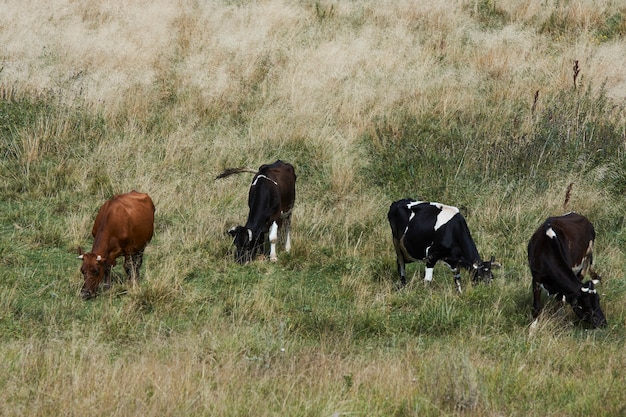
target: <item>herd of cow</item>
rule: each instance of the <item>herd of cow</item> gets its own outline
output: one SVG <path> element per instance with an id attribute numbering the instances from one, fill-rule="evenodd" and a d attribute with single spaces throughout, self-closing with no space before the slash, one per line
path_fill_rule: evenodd
<path id="1" fill-rule="evenodd" d="M 592 252 L 595 236 L 593 225 L 583 216 L 572 212 L 561 216 L 548 218 L 533 234 L 528 245 L 528 261 L 532 275 L 533 317 L 537 318 L 542 308 L 541 297 L 543 290 L 570 304 L 578 317 L 596 327 L 606 327 L 606 320 L 599 304 L 599 297 L 595 286 L 600 280 L 592 268 Z M 492 282 L 492 269 L 501 267 L 492 257 L 487 262 L 481 259 L 464 218 L 456 207 L 435 203 L 403 199 L 392 203 L 388 212 L 401 287 L 406 285 L 405 264 L 422 260 L 425 264 L 425 282 L 431 281 L 435 264 L 440 260 L 447 264 L 453 273 L 457 291 L 461 293 L 460 268 L 468 269 L 473 282 Z M 98 212 L 92 231 L 94 240 L 91 252 L 85 253 L 79 247 L 79 257 L 82 261 L 81 272 L 84 278 L 81 296 L 86 299 L 94 297 L 102 280 L 108 287 L 111 282 L 110 272 L 118 257 L 124 256 L 124 268 L 130 280 L 134 282 L 138 280 L 144 249 L 153 236 L 155 207 L 149 195 L 133 191 L 126 194 L 120 194 L 105 202 Z M 243 264 L 266 252 L 266 233 L 270 244 L 269 255 L 271 261 L 277 261 L 276 248 L 279 228 L 283 229 L 285 237 L 285 251 L 290 251 L 290 221 L 295 199 L 296 174 L 292 165 L 279 160 L 272 164 L 263 165 L 257 170 L 238 168 L 224 170 L 216 179 L 243 172 L 254 173 L 248 196 L 249 215 L 245 226 L 235 226 L 227 232 L 234 238 L 236 262 Z M 591 280 L 584 279 L 589 273 Z"/>

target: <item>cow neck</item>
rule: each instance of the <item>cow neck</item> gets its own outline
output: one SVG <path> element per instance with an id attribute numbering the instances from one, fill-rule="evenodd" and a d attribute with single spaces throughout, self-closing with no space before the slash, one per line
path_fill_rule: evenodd
<path id="1" fill-rule="evenodd" d="M 108 237 L 101 233 L 97 235 L 92 246 L 92 254 L 103 256 L 101 257 L 108 259 L 109 253 Z"/>
<path id="2" fill-rule="evenodd" d="M 95 235 L 94 240 L 92 247 L 92 252 L 93 254 L 102 256 L 104 258 L 109 259 L 110 255 L 111 244 L 109 231 L 106 226 L 108 223 L 105 218 L 101 224 Z"/>
<path id="3" fill-rule="evenodd" d="M 264 186 L 261 184 L 252 187 L 249 196 L 249 213 L 245 228 L 252 230 L 255 237 L 260 233 L 266 229 L 269 225 L 267 224 L 271 215 L 272 195 L 275 191 L 269 186 Z M 264 176 L 264 177 L 271 181 L 270 179 Z"/>

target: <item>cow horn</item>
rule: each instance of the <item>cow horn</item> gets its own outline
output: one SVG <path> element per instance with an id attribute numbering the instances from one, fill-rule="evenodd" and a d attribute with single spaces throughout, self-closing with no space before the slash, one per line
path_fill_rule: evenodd
<path id="1" fill-rule="evenodd" d="M 597 285 L 601 282 L 600 279 L 594 279 L 590 281 L 595 285 Z"/>
<path id="2" fill-rule="evenodd" d="M 587 287 L 581 287 L 581 291 L 585 293 L 587 293 L 591 290 Z"/>
<path id="3" fill-rule="evenodd" d="M 77 256 L 77 259 L 81 259 L 82 261 L 83 257 L 83 254 L 79 254 L 81 255 Z"/>

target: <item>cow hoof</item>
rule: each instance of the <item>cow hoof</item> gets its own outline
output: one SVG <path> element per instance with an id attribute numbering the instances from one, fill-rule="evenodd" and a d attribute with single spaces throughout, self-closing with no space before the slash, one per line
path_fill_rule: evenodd
<path id="1" fill-rule="evenodd" d="M 276 262 L 278 261 L 277 257 L 271 257 L 270 260 L 272 262 Z"/>

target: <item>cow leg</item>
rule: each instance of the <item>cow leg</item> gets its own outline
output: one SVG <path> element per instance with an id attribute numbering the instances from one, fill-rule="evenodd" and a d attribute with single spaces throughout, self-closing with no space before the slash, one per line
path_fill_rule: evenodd
<path id="1" fill-rule="evenodd" d="M 124 268 L 128 277 L 134 284 L 140 281 L 140 275 L 139 271 L 143 261 L 143 250 L 139 252 L 131 255 L 125 256 Z"/>
<path id="2" fill-rule="evenodd" d="M 536 319 L 540 313 L 542 309 L 541 300 L 542 287 L 541 286 L 538 282 L 534 281 L 533 282 L 533 311 L 532 316 Z"/>
<path id="3" fill-rule="evenodd" d="M 108 290 L 111 286 L 111 266 L 108 262 L 105 264 L 104 271 L 104 289 Z"/>
<path id="4" fill-rule="evenodd" d="M 425 267 L 425 272 L 424 281 L 425 283 L 429 283 L 432 281 L 433 277 L 434 268 L 437 261 L 438 260 L 433 257 L 429 257 L 426 262 Z"/>
<path id="5" fill-rule="evenodd" d="M 290 252 L 291 247 L 290 232 L 290 217 L 288 217 L 284 219 L 283 224 L 285 236 L 285 250 L 286 252 Z"/>
<path id="6" fill-rule="evenodd" d="M 407 282 L 406 280 L 405 263 L 404 259 L 401 255 L 397 255 L 397 270 L 400 277 L 401 282 L 400 284 L 400 288 L 405 287 Z"/>
<path id="7" fill-rule="evenodd" d="M 429 283 L 432 281 L 433 277 L 433 273 L 434 269 L 433 267 L 428 267 L 428 265 L 425 269 L 425 273 L 424 280 L 425 282 Z"/>
<path id="8" fill-rule="evenodd" d="M 270 261 L 274 261 L 273 262 L 277 261 L 276 249 L 276 245 L 278 234 L 278 226 L 276 222 L 274 221 L 271 226 L 270 229 L 269 235 L 270 247 Z"/>
<path id="9" fill-rule="evenodd" d="M 405 266 L 406 265 L 404 257 L 398 239 L 394 238 L 393 241 L 397 257 L 396 259 L 398 275 L 399 275 L 401 282 L 399 288 L 405 287 L 406 283 Z"/>
<path id="10" fill-rule="evenodd" d="M 455 283 L 457 292 L 460 293 L 462 293 L 461 284 L 461 276 L 460 271 L 458 267 L 451 267 L 451 270 L 453 273 Z"/>

